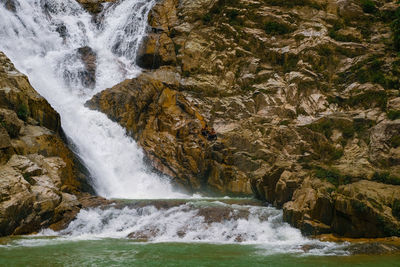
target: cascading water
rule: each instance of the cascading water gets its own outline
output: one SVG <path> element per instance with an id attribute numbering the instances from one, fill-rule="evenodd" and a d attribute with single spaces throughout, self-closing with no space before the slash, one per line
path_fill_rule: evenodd
<path id="1" fill-rule="evenodd" d="M 8 55 L 19 70 L 27 74 L 34 88 L 49 101 L 61 115 L 63 129 L 77 147 L 77 153 L 83 160 L 93 178 L 93 186 L 99 195 L 110 198 L 174 198 L 184 196 L 173 191 L 168 179 L 148 172 L 144 166 L 142 153 L 133 140 L 125 135 L 125 131 L 117 124 L 111 121 L 103 114 L 84 107 L 84 103 L 100 90 L 110 87 L 127 78 L 133 77 L 141 71 L 134 65 L 136 50 L 145 31 L 147 14 L 155 2 L 144 0 L 122 1 L 117 4 L 108 4 L 97 24 L 93 19 L 75 0 L 15 0 L 16 13 L 7 10 L 2 6 L 0 10 L 0 49 Z M 88 47 L 97 55 L 96 86 L 88 89 L 82 81 L 82 75 L 85 71 L 85 65 L 78 52 L 81 47 Z"/>
<path id="2" fill-rule="evenodd" d="M 13 0 L 16 12 L 7 10 L 0 1 L 0 50 L 7 54 L 19 70 L 27 74 L 34 88 L 49 101 L 61 115 L 63 129 L 77 147 L 76 153 L 82 158 L 93 178 L 93 186 L 99 195 L 110 198 L 138 199 L 143 198 L 180 198 L 188 196 L 175 192 L 168 180 L 147 171 L 143 162 L 143 154 L 132 139 L 126 136 L 125 131 L 117 124 L 111 121 L 103 114 L 85 107 L 84 103 L 96 93 L 125 79 L 133 77 L 141 71 L 135 66 L 135 58 L 139 43 L 146 30 L 147 15 L 155 0 L 128 0 L 105 4 L 105 8 L 96 21 L 74 0 Z M 333 245 L 303 238 L 299 231 L 282 222 L 282 212 L 270 207 L 253 207 L 224 204 L 220 202 L 207 202 L 202 204 L 194 201 L 172 205 L 165 208 L 157 208 L 151 203 L 142 207 L 130 207 L 118 208 L 113 206 L 81 211 L 76 220 L 70 224 L 68 228 L 60 232 L 51 234 L 69 239 L 114 238 L 124 238 L 128 236 L 147 239 L 153 242 L 197 242 L 262 244 L 267 246 L 271 251 L 278 252 L 298 251 L 301 245 L 310 244 L 316 245 L 316 250 L 329 253 Z M 80 55 L 80 49 L 85 49 L 96 55 L 96 69 L 95 86 L 90 86 L 84 81 L 86 66 Z M 225 215 L 219 218 L 210 218 L 210 214 Z M 210 210 L 210 205 L 219 207 Z M 37 245 L 42 243 L 31 240 Z M 46 230 L 43 234 L 50 234 Z"/>

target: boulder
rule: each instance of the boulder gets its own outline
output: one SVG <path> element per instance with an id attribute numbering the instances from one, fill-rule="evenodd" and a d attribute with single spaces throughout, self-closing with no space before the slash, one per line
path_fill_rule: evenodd
<path id="1" fill-rule="evenodd" d="M 81 59 L 85 67 L 85 70 L 79 73 L 79 76 L 84 87 L 93 88 L 95 87 L 96 81 L 96 70 L 97 56 L 93 49 L 87 46 L 77 48 L 77 52 Z"/>

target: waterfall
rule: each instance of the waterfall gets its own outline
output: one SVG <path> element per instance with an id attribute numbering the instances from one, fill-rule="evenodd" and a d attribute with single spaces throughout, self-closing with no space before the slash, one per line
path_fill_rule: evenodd
<path id="1" fill-rule="evenodd" d="M 76 152 L 90 171 L 93 187 L 99 195 L 109 198 L 178 198 L 185 195 L 174 192 L 168 178 L 159 176 L 149 171 L 143 161 L 143 153 L 134 141 L 126 133 L 124 129 L 101 113 L 84 107 L 84 103 L 95 94 L 128 78 L 132 78 L 139 74 L 141 70 L 134 64 L 137 48 L 146 30 L 148 13 L 154 4 L 154 0 L 130 0 L 104 4 L 104 11 L 95 19 L 74 0 L 13 0 L 15 11 L 6 10 L 4 3 L 0 3 L 0 48 L 14 63 L 19 70 L 28 76 L 32 85 L 61 115 L 63 130 L 76 146 Z M 82 53 L 86 53 L 92 62 L 88 63 L 83 60 Z M 95 70 L 88 71 L 87 64 L 95 65 Z"/>

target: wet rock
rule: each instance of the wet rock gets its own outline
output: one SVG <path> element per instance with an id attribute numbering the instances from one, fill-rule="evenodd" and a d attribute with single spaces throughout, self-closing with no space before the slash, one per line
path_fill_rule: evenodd
<path id="1" fill-rule="evenodd" d="M 85 70 L 79 73 L 80 78 L 83 86 L 90 88 L 94 88 L 96 81 L 97 56 L 93 49 L 87 46 L 85 46 L 78 49 L 77 52 L 85 66 Z"/>
<path id="2" fill-rule="evenodd" d="M 61 221 L 69 222 L 81 207 L 76 197 L 66 192 L 77 193 L 86 185 L 85 179 L 79 182 L 78 178 L 83 175 L 78 167 L 77 160 L 64 141 L 60 123 L 60 116 L 31 86 L 26 76 L 20 73 L 6 56 L 0 52 L 0 236 L 14 234 L 27 234 Z M 67 217 L 67 213 L 72 215 Z"/>
<path id="3" fill-rule="evenodd" d="M 77 2 L 81 4 L 86 10 L 93 14 L 97 14 L 101 12 L 103 9 L 103 3 L 111 2 L 115 2 L 117 0 L 77 0 Z"/>
<path id="4" fill-rule="evenodd" d="M 48 169 L 42 169 L 38 165 L 46 166 L 43 161 L 36 163 L 27 157 L 23 156 L 14 155 L 7 164 L 0 167 L 0 215 L 1 213 L 0 222 L 1 228 L 0 235 L 21 234 L 26 234 L 47 226 L 62 218 L 64 213 L 71 209 L 78 209 L 79 203 L 75 197 L 65 193 L 61 193 L 59 187 L 55 184 L 52 170 Z M 36 160 L 40 158 L 36 155 L 31 155 Z M 65 164 L 60 167 L 66 168 Z M 39 159 L 45 160 L 43 156 Z"/>
<path id="5" fill-rule="evenodd" d="M 167 34 L 163 33 L 161 34 L 149 34 L 145 37 L 143 39 L 138 51 L 136 63 L 139 66 L 146 69 L 156 69 L 163 65 L 170 65 L 176 63 L 176 58 L 174 49 L 174 45 L 172 41 Z"/>
<path id="6" fill-rule="evenodd" d="M 4 1 L 0 1 L 4 3 L 6 9 L 10 11 L 15 13 L 17 9 L 18 5 L 18 3 L 17 3 L 13 0 L 2 0 Z"/>
<path id="7" fill-rule="evenodd" d="M 397 219 L 385 215 L 383 224 L 369 221 L 368 212 L 360 215 L 356 222 L 354 210 L 346 207 L 363 203 L 369 207 L 381 202 L 376 194 L 360 202 L 356 194 L 350 197 L 344 196 L 340 186 L 359 187 L 358 182 L 365 180 L 378 181 L 382 184 L 396 184 L 399 168 L 399 145 L 396 120 L 388 121 L 388 110 L 397 110 L 398 84 L 395 52 L 385 43 L 391 32 L 389 23 L 378 16 L 365 13 L 360 2 L 350 0 L 330 1 L 283 2 L 278 5 L 251 1 L 186 1 L 164 0 L 157 3 L 149 14 L 149 24 L 153 29 L 142 45 L 138 63 L 151 70 L 135 80 L 128 80 L 95 96 L 89 103 L 91 107 L 102 111 L 125 127 L 143 148 L 150 162 L 157 170 L 174 178 L 192 190 L 205 190 L 222 193 L 250 194 L 284 209 L 284 219 L 308 234 L 315 234 L 331 232 L 352 236 L 348 227 L 371 229 L 370 236 L 392 235 L 397 233 L 384 231 L 384 225 L 397 225 Z M 217 140 L 210 143 L 197 134 L 206 123 L 217 131 Z M 382 12 L 395 9 L 392 3 L 379 2 L 375 6 Z M 368 231 L 353 231 L 353 235 L 366 236 Z M 393 193 L 397 190 L 389 186 L 386 190 Z M 375 186 L 364 182 L 364 187 Z"/>

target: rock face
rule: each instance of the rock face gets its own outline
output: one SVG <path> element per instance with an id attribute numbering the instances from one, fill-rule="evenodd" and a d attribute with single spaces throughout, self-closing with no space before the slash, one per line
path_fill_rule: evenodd
<path id="1" fill-rule="evenodd" d="M 390 24 L 399 5 L 392 1 L 375 1 L 372 7 L 351 0 L 289 1 L 162 0 L 155 5 L 149 16 L 151 31 L 143 43 L 138 55 L 138 65 L 150 69 L 136 79 L 126 81 L 95 96 L 88 105 L 104 112 L 127 128 L 130 134 L 142 145 L 154 167 L 193 189 L 213 190 L 226 193 L 249 194 L 251 189 L 257 197 L 284 209 L 285 219 L 309 234 L 333 233 L 354 237 L 399 235 L 398 198 L 400 179 L 400 100 L 399 87 L 400 61 L 393 45 Z M 208 141 L 199 133 L 206 123 L 217 130 L 217 140 Z"/>
<path id="2" fill-rule="evenodd" d="M 91 13 L 93 14 L 97 14 L 101 12 L 103 9 L 103 3 L 111 2 L 115 2 L 117 0 L 78 0 L 76 1 L 82 5 L 82 7 L 83 7 Z"/>
<path id="3" fill-rule="evenodd" d="M 96 83 L 96 70 L 97 56 L 93 49 L 87 46 L 82 47 L 77 49 L 77 53 L 80 57 L 85 67 L 84 70 L 79 73 L 80 78 L 83 86 L 86 87 L 90 88 L 94 88 Z"/>
<path id="4" fill-rule="evenodd" d="M 79 163 L 76 159 L 63 140 L 59 114 L 51 107 L 47 101 L 32 88 L 26 76 L 20 73 L 6 56 L 0 52 L 0 236 L 14 234 L 22 234 L 29 233 L 62 221 L 66 222 L 79 210 L 80 204 L 75 194 L 88 188 L 84 176 L 79 169 Z"/>

